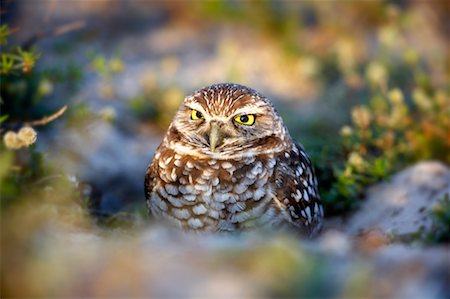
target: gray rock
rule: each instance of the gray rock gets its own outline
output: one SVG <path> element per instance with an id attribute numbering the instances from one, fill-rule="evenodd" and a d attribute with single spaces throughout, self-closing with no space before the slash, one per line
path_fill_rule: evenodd
<path id="1" fill-rule="evenodd" d="M 430 210 L 445 193 L 450 193 L 450 171 L 449 167 L 440 162 L 426 161 L 415 165 L 406 169 L 395 175 L 388 181 L 377 184 L 371 187 L 367 191 L 367 196 L 360 208 L 350 219 L 343 224 L 343 230 L 351 234 L 357 234 L 369 231 L 374 229 L 379 230 L 385 234 L 397 237 L 408 236 L 421 230 L 428 231 L 432 228 L 432 218 L 430 214 Z"/>
<path id="2" fill-rule="evenodd" d="M 374 297 L 379 298 L 448 298 L 449 291 L 448 282 L 450 261 L 449 258 L 449 250 L 448 246 L 423 247 L 419 246 L 411 246 L 403 244 L 392 244 L 379 249 L 372 257 L 372 269 L 374 277 L 373 283 L 376 287 L 373 290 Z"/>

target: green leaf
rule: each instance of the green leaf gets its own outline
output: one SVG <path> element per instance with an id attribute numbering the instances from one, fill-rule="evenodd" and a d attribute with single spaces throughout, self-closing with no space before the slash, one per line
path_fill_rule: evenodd
<path id="1" fill-rule="evenodd" d="M 9 117 L 9 115 L 2 115 L 4 116 L 0 116 L 0 124 L 7 120 Z"/>
<path id="2" fill-rule="evenodd" d="M 12 32 L 7 24 L 3 24 L 5 25 L 0 26 L 0 45 L 6 45 L 7 43 L 7 39 L 8 37 L 11 33 Z"/>

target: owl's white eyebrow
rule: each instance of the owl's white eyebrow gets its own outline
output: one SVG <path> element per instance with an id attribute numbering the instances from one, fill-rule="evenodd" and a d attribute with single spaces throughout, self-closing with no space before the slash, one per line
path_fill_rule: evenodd
<path id="1" fill-rule="evenodd" d="M 255 107 L 251 106 L 252 107 L 243 107 L 238 109 L 234 111 L 234 115 L 252 114 L 264 114 L 265 110 L 263 108 L 259 107 Z"/>
<path id="2" fill-rule="evenodd" d="M 200 104 L 193 102 L 185 105 L 188 107 L 188 108 L 196 110 L 200 112 L 205 115 L 206 113 L 206 112 Z"/>

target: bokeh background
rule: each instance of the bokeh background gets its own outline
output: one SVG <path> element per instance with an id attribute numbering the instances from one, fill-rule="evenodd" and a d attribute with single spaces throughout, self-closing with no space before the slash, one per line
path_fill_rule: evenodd
<path id="1" fill-rule="evenodd" d="M 447 192 L 427 215 L 432 225 L 406 236 L 376 234 L 360 238 L 338 231 L 338 224 L 357 212 L 369 186 L 380 181 L 386 181 L 398 171 L 424 160 L 437 160 L 447 167 L 450 162 L 449 37 L 449 4 L 445 1 L 189 1 L 49 0 L 23 1 L 1 0 L 1 89 L 0 122 L 2 139 L 0 165 L 1 193 L 1 297 L 119 296 L 224 297 L 413 297 L 444 298 L 449 291 L 449 255 L 450 200 Z M 184 96 L 199 88 L 219 82 L 233 82 L 249 86 L 271 98 L 294 137 L 304 145 L 316 168 L 330 232 L 316 240 L 303 240 L 288 234 L 249 234 L 230 236 L 191 236 L 164 229 L 152 223 L 145 207 L 143 184 L 145 171 L 174 113 Z"/>

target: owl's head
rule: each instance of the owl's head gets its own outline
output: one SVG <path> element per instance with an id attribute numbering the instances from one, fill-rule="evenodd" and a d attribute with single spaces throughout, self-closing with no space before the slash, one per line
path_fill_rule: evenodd
<path id="1" fill-rule="evenodd" d="M 172 146 L 182 150 L 204 154 L 211 156 L 223 155 L 233 156 L 245 153 L 249 155 L 264 152 L 277 151 L 282 149 L 286 144 L 285 136 L 287 136 L 285 126 L 269 100 L 255 91 L 247 87 L 235 84 L 216 84 L 199 90 L 186 97 L 176 114 L 169 130 L 169 140 Z"/>

